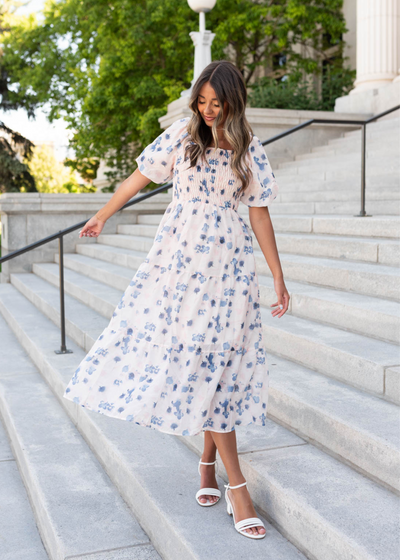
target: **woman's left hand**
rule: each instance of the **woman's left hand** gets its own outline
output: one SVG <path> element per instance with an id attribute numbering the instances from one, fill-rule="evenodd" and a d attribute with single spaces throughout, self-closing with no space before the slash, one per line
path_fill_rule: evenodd
<path id="1" fill-rule="evenodd" d="M 278 307 L 271 312 L 274 317 L 276 316 L 280 317 L 285 314 L 288 308 L 289 304 L 290 296 L 284 282 L 283 278 L 279 278 L 274 280 L 274 287 L 277 297 L 278 297 L 278 301 L 272 304 L 271 303 L 271 307 Z"/>

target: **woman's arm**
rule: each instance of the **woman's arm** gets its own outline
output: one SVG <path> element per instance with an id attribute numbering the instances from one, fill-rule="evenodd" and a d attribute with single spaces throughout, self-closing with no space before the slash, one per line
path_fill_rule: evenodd
<path id="1" fill-rule="evenodd" d="M 271 307 L 283 306 L 282 311 L 279 307 L 272 311 L 272 315 L 280 317 L 287 311 L 290 297 L 284 282 L 282 269 L 277 249 L 275 236 L 270 216 L 268 207 L 249 207 L 249 216 L 251 227 L 255 235 L 269 267 L 274 279 L 274 286 L 278 299 Z"/>
<path id="2" fill-rule="evenodd" d="M 100 234 L 106 221 L 142 189 L 150 183 L 151 181 L 138 170 L 137 168 L 128 178 L 123 181 L 111 198 L 85 225 L 80 232 L 79 237 L 85 236 L 96 237 Z"/>

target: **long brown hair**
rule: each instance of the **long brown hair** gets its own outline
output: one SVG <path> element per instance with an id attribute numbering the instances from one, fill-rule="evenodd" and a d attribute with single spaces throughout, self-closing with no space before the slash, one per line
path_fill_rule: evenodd
<path id="1" fill-rule="evenodd" d="M 223 120 L 226 113 L 226 118 L 223 128 L 225 138 L 233 148 L 231 165 L 232 169 L 242 182 L 242 189 L 247 188 L 252 176 L 251 167 L 244 161 L 254 133 L 245 115 L 247 100 L 247 91 L 243 76 L 233 63 L 225 60 L 219 60 L 211 63 L 205 68 L 193 86 L 189 103 L 189 107 L 193 113 L 187 125 L 188 139 L 192 141 L 186 147 L 190 160 L 190 167 L 195 167 L 198 157 L 205 159 L 205 154 L 213 139 L 215 150 L 219 148 L 217 132 L 217 128 Z M 198 108 L 198 99 L 201 88 L 208 81 L 215 92 L 221 110 L 213 123 L 212 127 L 207 126 L 203 119 Z M 225 101 L 228 105 L 225 113 L 224 111 Z"/>

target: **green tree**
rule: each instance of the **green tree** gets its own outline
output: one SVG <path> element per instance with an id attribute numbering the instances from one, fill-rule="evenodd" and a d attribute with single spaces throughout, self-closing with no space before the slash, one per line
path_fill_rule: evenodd
<path id="1" fill-rule="evenodd" d="M 33 144 L 28 140 L 16 132 L 7 127 L 4 123 L 0 122 L 0 193 L 9 192 L 18 192 L 22 191 L 29 192 L 37 192 L 34 178 L 30 172 L 26 161 L 30 159 L 32 152 Z"/>
<path id="2" fill-rule="evenodd" d="M 34 177 L 38 192 L 49 193 L 88 192 L 94 192 L 96 188 L 83 184 L 79 183 L 75 172 L 72 168 L 65 165 L 56 159 L 53 147 L 44 144 L 39 146 L 34 147 L 32 156 L 27 163 L 30 173 Z"/>
<path id="3" fill-rule="evenodd" d="M 0 121 L 0 193 L 7 192 L 18 192 L 22 190 L 26 192 L 35 192 L 36 188 L 34 179 L 25 161 L 29 159 L 32 154 L 33 143 L 17 132 L 12 130 Z M 4 36 L 9 34 L 16 22 L 14 11 L 23 3 L 10 0 L 6 0 L 0 3 L 0 109 L 7 111 L 18 109 L 22 104 L 32 117 L 32 106 L 29 100 L 29 94 L 23 102 L 9 87 L 10 78 L 9 72 L 4 65 L 4 53 L 2 45 Z"/>
<path id="4" fill-rule="evenodd" d="M 193 44 L 188 32 L 198 29 L 198 15 L 191 10 L 184 0 L 48 0 L 43 21 L 39 22 L 33 16 L 26 18 L 15 27 L 5 42 L 5 61 L 12 77 L 11 85 L 21 103 L 50 104 L 49 120 L 64 117 L 74 133 L 71 143 L 78 161 L 104 159 L 109 167 L 116 170 L 108 174 L 112 180 L 132 172 L 135 166 L 134 160 L 143 148 L 161 132 L 157 118 L 165 114 L 168 104 L 179 97 L 181 91 L 189 87 L 193 74 Z M 276 73 L 273 60 L 284 55 L 286 62 L 279 72 L 313 72 L 320 67 L 315 54 L 324 50 L 321 40 L 322 34 L 329 35 L 333 45 L 338 42 L 345 28 L 341 10 L 342 0 L 219 0 L 207 17 L 207 27 L 216 33 L 213 45 L 213 59 L 231 59 L 238 67 L 249 85 L 260 67 Z M 308 45 L 300 53 L 295 44 Z"/>

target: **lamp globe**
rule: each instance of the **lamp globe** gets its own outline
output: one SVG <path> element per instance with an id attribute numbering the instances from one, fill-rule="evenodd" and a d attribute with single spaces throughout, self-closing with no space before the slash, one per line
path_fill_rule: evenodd
<path id="1" fill-rule="evenodd" d="M 216 4 L 216 0 L 188 0 L 189 7 L 194 11 L 198 13 L 202 13 L 200 12 L 206 13 L 212 10 Z"/>

